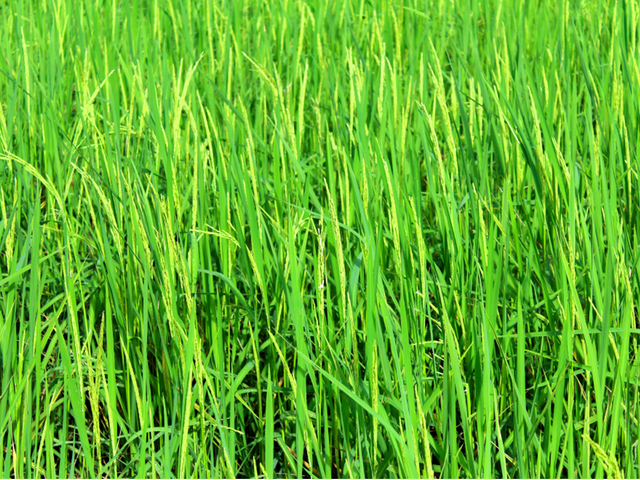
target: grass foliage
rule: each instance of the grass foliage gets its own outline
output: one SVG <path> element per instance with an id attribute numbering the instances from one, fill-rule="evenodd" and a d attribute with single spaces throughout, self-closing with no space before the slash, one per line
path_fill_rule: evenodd
<path id="1" fill-rule="evenodd" d="M 631 477 L 639 477 L 639 376 L 637 299 L 640 293 L 639 101 L 640 97 L 639 8 L 637 0 L 562 2 L 549 0 L 329 1 L 26 0 L 2 2 L 0 24 L 0 470 L 2 477 Z"/>

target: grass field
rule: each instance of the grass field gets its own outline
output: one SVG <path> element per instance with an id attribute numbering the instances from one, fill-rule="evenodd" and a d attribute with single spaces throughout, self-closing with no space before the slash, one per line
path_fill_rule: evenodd
<path id="1" fill-rule="evenodd" d="M 0 5 L 0 475 L 4 477 L 527 477 L 640 477 L 638 302 L 640 291 L 640 109 L 640 6 L 637 0 L 552 1 L 496 0 L 385 1 L 225 0 L 9 0 Z"/>

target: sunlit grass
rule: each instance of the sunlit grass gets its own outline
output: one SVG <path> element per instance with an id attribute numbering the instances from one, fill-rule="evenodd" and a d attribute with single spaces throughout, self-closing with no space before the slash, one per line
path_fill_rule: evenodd
<path id="1" fill-rule="evenodd" d="M 0 20 L 0 466 L 1 477 L 527 477 L 639 477 L 639 378 L 637 298 L 640 292 L 640 206 L 638 168 L 640 73 L 638 1 L 551 2 L 482 1 L 392 2 L 104 0 L 27 0 L 2 2 Z"/>

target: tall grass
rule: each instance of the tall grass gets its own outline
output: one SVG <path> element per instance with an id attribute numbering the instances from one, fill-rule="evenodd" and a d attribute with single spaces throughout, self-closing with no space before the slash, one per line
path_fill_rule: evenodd
<path id="1" fill-rule="evenodd" d="M 2 2 L 0 19 L 0 471 L 3 477 L 604 477 L 639 477 L 639 376 L 637 299 L 640 292 L 640 198 L 639 191 L 640 7 L 636 0 L 573 2 L 471 1 L 329 1 L 29 0 Z"/>

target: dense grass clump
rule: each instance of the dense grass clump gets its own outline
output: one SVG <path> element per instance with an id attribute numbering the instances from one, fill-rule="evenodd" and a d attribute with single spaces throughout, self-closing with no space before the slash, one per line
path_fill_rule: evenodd
<path id="1" fill-rule="evenodd" d="M 2 477 L 639 477 L 638 299 L 640 294 L 640 123 L 640 7 L 637 0 L 567 2 L 506 0 L 374 1 L 82 0 L 2 1 L 0 26 L 0 473 Z"/>

